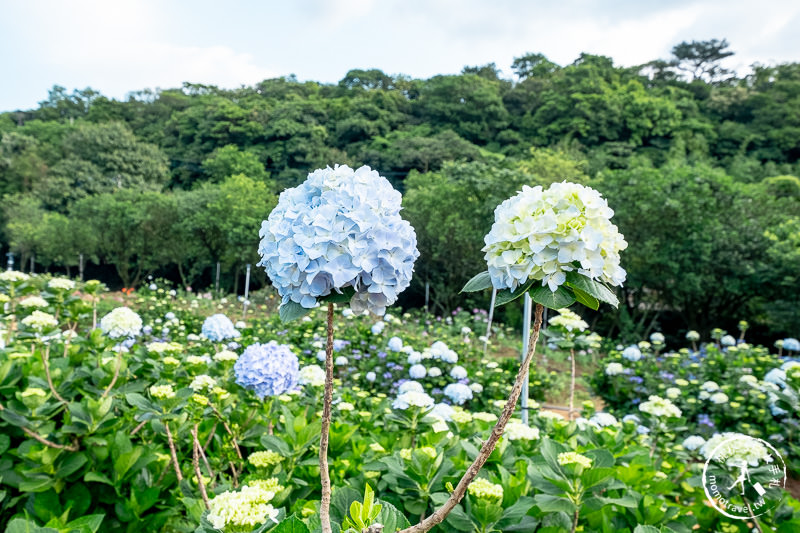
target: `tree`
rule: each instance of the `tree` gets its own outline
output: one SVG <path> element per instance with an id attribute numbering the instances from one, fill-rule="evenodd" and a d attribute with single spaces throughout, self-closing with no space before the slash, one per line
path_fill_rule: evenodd
<path id="1" fill-rule="evenodd" d="M 727 40 L 712 39 L 704 41 L 681 42 L 673 47 L 672 52 L 674 57 L 673 64 L 679 70 L 686 73 L 690 77 L 689 81 L 704 80 L 710 83 L 718 83 L 731 72 L 721 67 L 720 62 L 726 58 L 731 56 L 735 53 L 727 49 L 729 45 Z"/>
<path id="2" fill-rule="evenodd" d="M 236 145 L 227 145 L 215 150 L 210 157 L 203 161 L 202 166 L 209 177 L 211 181 L 220 182 L 233 175 L 242 174 L 247 176 L 255 180 L 264 182 L 269 177 L 257 154 L 249 150 L 240 150 Z"/>
<path id="3" fill-rule="evenodd" d="M 514 72 L 520 80 L 533 77 L 547 77 L 560 68 L 559 66 L 548 59 L 543 54 L 537 53 L 529 53 L 514 59 L 511 66 Z"/>
<path id="4" fill-rule="evenodd" d="M 173 226 L 177 212 L 173 195 L 150 191 L 137 191 L 124 189 L 110 193 L 104 193 L 82 199 L 73 206 L 69 215 L 89 227 L 95 239 L 93 253 L 114 266 L 125 287 L 133 287 L 148 273 L 163 265 L 171 263 L 170 248 L 174 237 L 168 229 Z"/>

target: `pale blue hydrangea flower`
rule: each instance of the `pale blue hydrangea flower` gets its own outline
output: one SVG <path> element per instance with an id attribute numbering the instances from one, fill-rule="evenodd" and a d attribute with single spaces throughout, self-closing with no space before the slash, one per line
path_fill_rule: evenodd
<path id="1" fill-rule="evenodd" d="M 403 348 L 403 341 L 399 337 L 395 336 L 390 338 L 388 342 L 388 349 L 394 352 L 400 352 Z"/>
<path id="2" fill-rule="evenodd" d="M 278 344 L 275 340 L 265 344 L 253 344 L 247 347 L 239 357 L 234 366 L 234 371 L 237 383 L 246 388 L 253 390 L 261 400 L 266 396 L 276 396 L 296 388 L 299 380 L 299 365 L 298 358 L 287 345 Z"/>
<path id="3" fill-rule="evenodd" d="M 455 411 L 452 406 L 444 403 L 436 403 L 429 414 L 433 416 L 439 417 L 445 421 L 450 421 Z"/>
<path id="4" fill-rule="evenodd" d="M 215 314 L 206 318 L 202 326 L 201 333 L 209 340 L 213 342 L 219 342 L 239 336 L 239 332 L 235 328 L 233 322 L 223 314 Z"/>
<path id="5" fill-rule="evenodd" d="M 631 345 L 623 350 L 622 355 L 626 359 L 632 362 L 638 361 L 642 358 L 642 354 L 639 348 L 635 345 Z"/>
<path id="6" fill-rule="evenodd" d="M 665 336 L 661 333 L 659 332 L 655 332 L 650 335 L 650 341 L 655 344 L 663 344 L 665 341 Z"/>
<path id="7" fill-rule="evenodd" d="M 628 414 L 624 416 L 623 415 L 622 421 L 625 423 L 631 422 L 629 423 L 639 424 L 641 421 L 640 417 L 635 414 Z"/>
<path id="8" fill-rule="evenodd" d="M 617 425 L 618 421 L 614 416 L 609 413 L 601 412 L 597 412 L 588 420 L 599 427 L 604 427 Z"/>
<path id="9" fill-rule="evenodd" d="M 420 364 L 416 364 L 411 366 L 409 370 L 409 374 L 412 379 L 421 379 L 425 377 L 427 373 L 425 366 Z"/>
<path id="10" fill-rule="evenodd" d="M 375 372 L 374 372 L 371 371 L 366 373 L 365 378 L 368 382 L 373 382 L 376 380 L 376 376 L 377 377 Z"/>
<path id="11" fill-rule="evenodd" d="M 693 435 L 688 437 L 683 441 L 682 446 L 686 449 L 690 451 L 694 451 L 698 449 L 704 445 L 707 441 L 701 436 Z"/>
<path id="12" fill-rule="evenodd" d="M 423 386 L 419 382 L 413 381 L 406 381 L 399 386 L 398 391 L 398 395 L 401 395 L 406 392 L 423 392 L 424 390 Z"/>
<path id="13" fill-rule="evenodd" d="M 736 340 L 733 336 L 729 335 L 724 335 L 720 340 L 721 345 L 726 347 L 735 346 L 736 344 Z"/>
<path id="14" fill-rule="evenodd" d="M 786 373 L 782 369 L 778 368 L 773 368 L 766 374 L 763 381 L 767 383 L 771 383 L 777 385 L 781 387 L 785 387 Z"/>
<path id="15" fill-rule="evenodd" d="M 371 327 L 371 331 L 373 335 L 378 335 L 382 333 L 385 327 L 385 323 L 382 321 L 378 321 Z"/>
<path id="16" fill-rule="evenodd" d="M 466 378 L 468 374 L 466 369 L 460 365 L 456 365 L 451 369 L 450 374 L 451 377 L 458 380 Z"/>
<path id="17" fill-rule="evenodd" d="M 784 338 L 783 341 L 783 349 L 796 352 L 800 351 L 800 341 L 795 338 Z"/>
<path id="18" fill-rule="evenodd" d="M 343 356 L 339 356 L 335 358 L 334 363 L 337 366 L 345 366 L 349 363 L 347 357 Z"/>
<path id="19" fill-rule="evenodd" d="M 451 349 L 442 341 L 435 341 L 430 349 L 431 356 L 434 358 L 450 364 L 455 364 L 458 360 L 458 356 L 456 352 Z"/>
<path id="20" fill-rule="evenodd" d="M 448 397 L 451 401 L 457 405 L 461 405 L 473 398 L 473 392 L 468 386 L 460 383 L 451 383 L 444 388 L 444 395 Z"/>
<path id="21" fill-rule="evenodd" d="M 338 166 L 313 171 L 302 185 L 282 191 L 278 205 L 261 226 L 259 252 L 262 258 L 258 265 L 263 266 L 285 303 L 293 301 L 307 308 L 315 307 L 319 298 L 350 286 L 356 291 L 349 304 L 357 314 L 367 310 L 382 316 L 387 306 L 395 302 L 399 293 L 409 286 L 414 262 L 419 255 L 416 245 L 416 236 L 411 225 L 400 217 L 401 196 L 383 176 L 365 166 L 354 171 L 349 166 Z"/>

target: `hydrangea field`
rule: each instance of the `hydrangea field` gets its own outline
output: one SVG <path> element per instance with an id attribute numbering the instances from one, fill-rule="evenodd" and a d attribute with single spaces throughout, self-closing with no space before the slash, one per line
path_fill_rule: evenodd
<path id="1" fill-rule="evenodd" d="M 786 490 L 782 502 L 768 514 L 732 521 L 711 506 L 701 481 L 704 462 L 727 434 L 739 433 L 766 439 L 776 446 L 795 479 L 800 471 L 800 342 L 786 338 L 770 348 L 748 345 L 744 323 L 735 337 L 720 330 L 707 339 L 691 331 L 682 346 L 669 346 L 660 332 L 635 345 L 622 346 L 591 333 L 580 314 L 564 309 L 616 304 L 613 288 L 625 282 L 619 256 L 626 243 L 610 220 L 614 213 L 596 191 L 572 184 L 528 188 L 500 206 L 485 248 L 488 270 L 466 283 L 465 292 L 496 289 L 496 305 L 518 305 L 526 292 L 535 304 L 531 334 L 524 351 L 518 331 L 489 323 L 488 309 L 457 309 L 445 317 L 390 307 L 408 283 L 417 255 L 413 229 L 400 218 L 400 195 L 372 172 L 341 167 L 312 173 L 304 186 L 287 191 L 262 228 L 260 254 L 275 287 L 254 294 L 247 300 L 189 293 L 156 279 L 133 293 L 108 293 L 102 283 L 9 271 L 0 273 L 0 299 L 4 305 L 0 367 L 0 524 L 9 532 L 366 533 L 473 532 L 792 532 L 800 530 L 800 503 Z M 576 359 L 586 363 L 593 402 L 574 403 Z M 769 454 L 761 445 L 734 448 L 734 459 L 756 465 Z M 565 382 L 574 412 L 547 408 Z M 524 412 L 518 402 L 525 381 L 529 402 Z"/>

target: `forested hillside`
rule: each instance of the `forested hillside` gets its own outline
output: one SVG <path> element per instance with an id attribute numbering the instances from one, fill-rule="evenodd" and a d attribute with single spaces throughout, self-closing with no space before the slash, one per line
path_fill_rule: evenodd
<path id="1" fill-rule="evenodd" d="M 124 101 L 111 100 L 90 89 L 72 91 L 56 86 L 37 109 L 0 113 L 0 194 L 4 194 L 2 242 L 27 267 L 33 253 L 37 269 L 75 269 L 80 252 L 94 264 L 94 273 L 119 286 L 136 286 L 148 274 L 167 276 L 196 288 L 210 285 L 213 265 L 221 262 L 228 290 L 241 289 L 243 265 L 257 262 L 258 229 L 284 188 L 298 183 L 312 169 L 334 164 L 369 165 L 392 180 L 404 193 L 404 214 L 416 228 L 422 253 L 406 306 L 420 305 L 423 283 L 430 282 L 432 307 L 438 314 L 468 302 L 457 292 L 472 273 L 481 270 L 480 241 L 491 225 L 493 207 L 524 184 L 542 184 L 564 179 L 591 184 L 607 196 L 630 246 L 622 261 L 629 274 L 622 306 L 604 328 L 610 335 L 644 334 L 665 320 L 680 328 L 709 329 L 747 319 L 762 333 L 798 333 L 800 318 L 800 63 L 755 66 L 752 74 L 741 78 L 723 69 L 720 62 L 730 53 L 724 40 L 677 44 L 672 56 L 633 68 L 618 67 L 607 57 L 583 54 L 570 65 L 557 65 L 538 53 L 515 58 L 513 76 L 502 75 L 493 64 L 464 68 L 461 74 L 415 79 L 374 70 L 352 70 L 337 84 L 300 82 L 292 77 L 266 80 L 254 86 L 231 90 L 186 83 L 182 88 L 134 92 Z"/>

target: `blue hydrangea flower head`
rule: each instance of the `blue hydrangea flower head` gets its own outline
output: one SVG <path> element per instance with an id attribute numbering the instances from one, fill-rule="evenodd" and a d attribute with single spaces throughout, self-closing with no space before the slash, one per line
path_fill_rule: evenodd
<path id="1" fill-rule="evenodd" d="M 253 390 L 261 400 L 266 396 L 276 396 L 296 388 L 299 380 L 299 363 L 297 357 L 288 346 L 272 341 L 265 344 L 256 343 L 247 347 L 234 365 L 234 371 L 237 384 L 243 387 Z"/>
<path id="2" fill-rule="evenodd" d="M 206 318 L 202 326 L 201 333 L 208 339 L 213 342 L 220 342 L 230 338 L 234 338 L 240 335 L 231 320 L 223 314 L 215 314 Z"/>
<path id="3" fill-rule="evenodd" d="M 783 341 L 783 349 L 796 352 L 800 352 L 800 341 L 795 338 L 784 338 Z"/>
<path id="4" fill-rule="evenodd" d="M 261 226 L 259 252 L 262 258 L 258 264 L 264 268 L 285 303 L 292 301 L 306 308 L 314 308 L 319 298 L 349 287 L 355 291 L 350 302 L 352 309 L 358 313 L 368 310 L 382 316 L 385 310 L 410 283 L 414 263 L 419 254 L 414 230 L 409 223 L 400 217 L 401 196 L 386 179 L 365 165 L 355 171 L 347 165 L 313 171 L 304 183 L 281 193 L 278 204 Z"/>
<path id="5" fill-rule="evenodd" d="M 461 405 L 473 398 L 473 393 L 469 386 L 459 383 L 451 383 L 444 388 L 444 395 L 448 397 L 454 404 Z"/>

